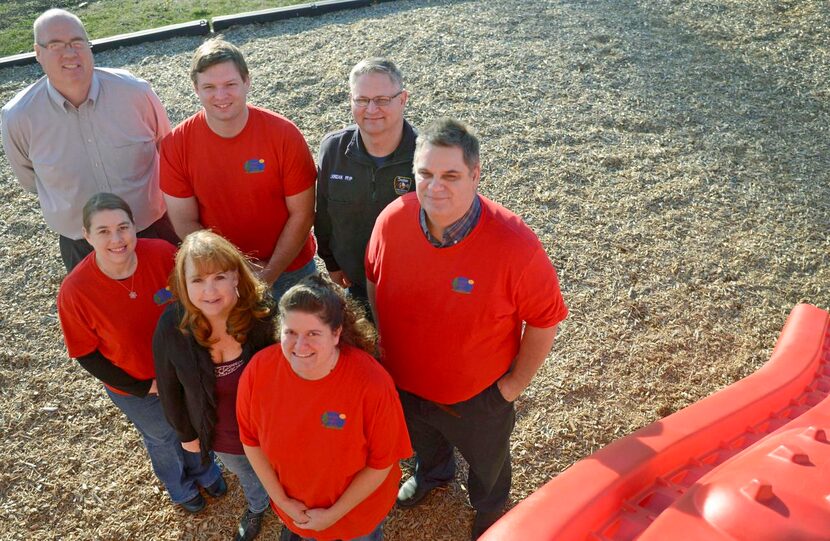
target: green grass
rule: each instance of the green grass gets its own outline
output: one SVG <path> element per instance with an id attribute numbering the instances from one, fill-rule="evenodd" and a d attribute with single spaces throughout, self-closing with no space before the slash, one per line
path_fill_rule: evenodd
<path id="1" fill-rule="evenodd" d="M 93 0 L 88 2 L 52 0 L 0 0 L 0 19 L 3 23 L 0 32 L 0 57 L 33 51 L 32 24 L 35 18 L 48 8 L 57 7 L 70 10 L 82 19 L 91 38 L 95 39 L 189 21 L 262 9 L 303 3 L 310 0 Z"/>

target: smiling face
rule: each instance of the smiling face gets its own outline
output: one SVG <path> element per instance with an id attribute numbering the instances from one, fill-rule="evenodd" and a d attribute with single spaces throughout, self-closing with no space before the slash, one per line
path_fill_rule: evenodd
<path id="1" fill-rule="evenodd" d="M 351 109 L 355 120 L 362 134 L 371 136 L 400 135 L 403 125 L 403 114 L 408 97 L 407 91 L 401 92 L 401 88 L 385 73 L 366 73 L 356 79 L 351 89 Z M 354 103 L 353 98 L 370 98 L 394 96 L 400 92 L 387 106 L 379 107 L 372 101 L 365 107 L 360 107 Z"/>
<path id="2" fill-rule="evenodd" d="M 134 257 L 136 244 L 136 233 L 135 226 L 123 209 L 98 211 L 91 215 L 89 220 L 90 224 L 89 229 L 83 228 L 84 237 L 93 247 L 98 265 L 107 274 L 116 275 L 131 265 Z"/>
<path id="3" fill-rule="evenodd" d="M 247 121 L 248 113 L 246 102 L 247 93 L 250 87 L 250 79 L 243 79 L 235 64 L 230 61 L 215 64 L 196 74 L 195 91 L 205 111 L 209 126 L 219 135 L 227 137 L 235 135 L 241 131 Z"/>
<path id="4" fill-rule="evenodd" d="M 185 274 L 187 294 L 190 301 L 208 320 L 222 319 L 226 320 L 231 311 L 237 303 L 238 297 L 236 290 L 238 283 L 238 274 L 237 270 L 201 269 L 193 263 L 192 259 L 188 258 L 185 262 Z"/>
<path id="5" fill-rule="evenodd" d="M 336 362 L 338 351 L 337 347 L 341 331 L 340 327 L 334 331 L 316 315 L 294 310 L 282 314 L 280 319 L 281 331 L 281 348 L 292 369 L 299 377 L 309 380 L 318 380 L 328 375 Z"/>
<path id="6" fill-rule="evenodd" d="M 464 160 L 461 148 L 456 146 L 439 146 L 426 143 L 415 155 L 414 165 L 417 197 L 427 216 L 429 222 L 441 229 L 445 228 L 460 219 L 471 207 L 478 187 L 480 175 L 480 166 L 468 167 Z"/>
<path id="7" fill-rule="evenodd" d="M 94 63 L 92 52 L 89 46 L 77 49 L 71 47 L 59 47 L 57 51 L 50 51 L 45 47 L 50 43 L 64 42 L 69 43 L 80 40 L 87 41 L 87 35 L 83 27 L 75 20 L 68 17 L 57 15 L 42 22 L 38 29 L 37 42 L 34 46 L 36 57 L 51 84 L 66 97 L 71 99 L 72 95 L 81 92 L 86 96 L 91 85 Z"/>

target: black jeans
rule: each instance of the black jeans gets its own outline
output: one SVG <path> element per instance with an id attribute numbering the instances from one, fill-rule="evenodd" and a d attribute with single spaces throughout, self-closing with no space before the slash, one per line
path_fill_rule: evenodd
<path id="1" fill-rule="evenodd" d="M 92 246 L 83 238 L 75 240 L 60 235 L 59 238 L 59 246 L 61 258 L 68 273 L 89 254 L 93 251 Z M 165 240 L 176 246 L 181 242 L 176 233 L 166 212 L 161 218 L 136 235 L 140 238 L 157 238 Z"/>
<path id="2" fill-rule="evenodd" d="M 495 383 L 480 393 L 465 401 L 447 406 L 435 403 L 401 390 L 399 392 L 412 444 L 417 456 L 416 465 L 416 478 L 419 483 L 431 488 L 449 482 L 454 477 L 455 467 L 453 448 L 457 448 L 469 465 L 468 486 L 471 505 L 480 513 L 500 512 L 508 501 L 511 482 L 511 471 L 509 439 L 515 424 L 515 410 L 513 404 L 505 400 Z"/>

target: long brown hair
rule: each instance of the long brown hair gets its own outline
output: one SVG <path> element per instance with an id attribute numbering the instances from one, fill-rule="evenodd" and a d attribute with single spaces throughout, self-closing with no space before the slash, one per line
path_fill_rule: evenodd
<path id="1" fill-rule="evenodd" d="M 219 235 L 208 230 L 201 230 L 189 234 L 183 241 L 176 255 L 175 266 L 169 280 L 170 290 L 185 309 L 178 328 L 185 334 L 192 333 L 197 342 L 208 349 L 217 340 L 209 340 L 213 330 L 208 321 L 188 298 L 185 267 L 188 258 L 199 274 L 233 271 L 238 273 L 238 300 L 228 316 L 226 331 L 240 344 L 244 344 L 255 319 L 265 318 L 271 311 L 269 303 L 265 298 L 266 286 L 255 276 L 244 257 L 234 245 Z"/>
<path id="2" fill-rule="evenodd" d="M 341 329 L 340 341 L 363 350 L 370 354 L 375 354 L 376 333 L 374 327 L 365 317 L 363 308 L 354 300 L 346 297 L 337 286 L 323 276 L 312 275 L 289 289 L 279 301 L 279 312 L 282 319 L 287 312 L 298 311 L 316 316 L 333 331 Z"/>

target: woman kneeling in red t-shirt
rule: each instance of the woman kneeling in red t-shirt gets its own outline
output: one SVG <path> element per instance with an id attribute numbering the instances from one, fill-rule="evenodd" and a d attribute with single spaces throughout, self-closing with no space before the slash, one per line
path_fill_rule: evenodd
<path id="1" fill-rule="evenodd" d="M 315 275 L 291 288 L 279 302 L 281 344 L 264 349 L 254 357 L 240 380 L 237 403 L 237 414 L 244 451 L 271 498 L 273 508 L 288 527 L 282 531 L 281 541 L 314 540 L 378 540 L 382 538 L 382 523 L 395 501 L 401 474 L 398 461 L 411 455 L 409 438 L 398 396 L 391 378 L 370 354 L 374 347 L 373 329 L 328 281 Z"/>

